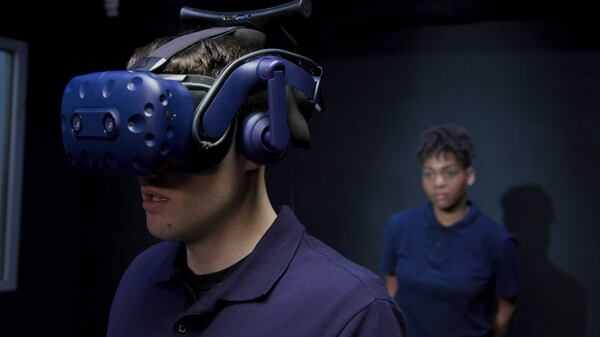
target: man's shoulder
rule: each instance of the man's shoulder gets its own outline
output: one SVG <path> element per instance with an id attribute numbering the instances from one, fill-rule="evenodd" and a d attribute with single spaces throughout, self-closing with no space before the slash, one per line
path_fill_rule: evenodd
<path id="1" fill-rule="evenodd" d="M 119 329 L 129 324 L 128 319 L 136 314 L 140 307 L 140 301 L 148 298 L 149 291 L 157 282 L 167 280 L 171 273 L 171 267 L 178 250 L 178 244 L 175 242 L 161 242 L 150 247 L 141 253 L 132 261 L 123 275 L 115 294 L 111 308 L 109 323 L 109 330 Z"/>
<path id="2" fill-rule="evenodd" d="M 381 278 L 370 270 L 349 260 L 333 249 L 314 237 L 306 235 L 302 241 L 287 273 L 290 278 L 301 282 L 299 289 L 309 296 L 313 294 L 326 294 L 329 299 L 334 301 L 337 299 L 351 302 L 358 306 L 363 306 L 376 300 L 381 300 L 393 302 L 389 296 Z"/>
<path id="3" fill-rule="evenodd" d="M 179 248 L 179 243 L 175 242 L 160 242 L 151 246 L 137 255 L 127 268 L 120 284 L 127 283 L 136 283 L 142 279 L 146 280 L 150 278 L 156 278 L 157 280 L 161 280 L 170 275 L 170 269 L 177 253 Z"/>
<path id="4" fill-rule="evenodd" d="M 141 268 L 145 267 L 149 267 L 163 262 L 167 259 L 173 259 L 177 253 L 180 247 L 180 243 L 171 241 L 164 241 L 155 244 L 149 247 L 137 255 L 135 259 L 131 263 L 130 267 Z"/>
<path id="5" fill-rule="evenodd" d="M 291 263 L 276 289 L 281 296 L 274 296 L 294 300 L 293 312 L 309 318 L 309 313 L 327 319 L 326 326 L 336 327 L 335 333 L 341 336 L 356 336 L 355 332 L 360 331 L 366 327 L 372 332 L 363 334 L 367 336 L 403 336 L 404 319 L 399 307 L 390 297 L 381 278 L 370 270 L 351 261 L 316 238 L 305 235 L 301 242 Z M 378 332 L 390 330 L 394 332 Z"/>

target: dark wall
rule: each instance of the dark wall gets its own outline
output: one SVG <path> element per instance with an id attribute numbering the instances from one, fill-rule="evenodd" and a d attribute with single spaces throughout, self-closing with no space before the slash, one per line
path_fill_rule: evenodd
<path id="1" fill-rule="evenodd" d="M 594 266 L 600 232 L 594 210 L 600 181 L 595 173 L 600 166 L 600 141 L 595 130 L 600 126 L 600 98 L 594 90 L 600 85 L 600 50 L 577 47 L 566 37 L 577 32 L 571 26 L 559 23 L 516 22 L 512 21 L 414 28 L 390 32 L 378 38 L 389 43 L 382 47 L 370 45 L 370 51 L 360 55 L 322 57 L 327 79 L 324 87 L 329 111 L 313 121 L 314 148 L 310 152 L 294 154 L 295 203 L 301 217 L 315 234 L 354 260 L 377 271 L 385 222 L 393 212 L 420 204 L 425 200 L 420 187 L 419 166 L 414 153 L 421 134 L 429 125 L 454 122 L 465 125 L 474 137 L 478 156 L 474 162 L 478 181 L 471 191 L 471 198 L 490 216 L 507 224 L 518 237 L 522 256 L 523 286 L 522 301 L 513 332 L 515 336 L 597 336 L 600 332 L 587 317 L 599 317 L 599 273 Z M 504 211 L 500 202 L 505 194 L 512 206 Z M 369 45 L 368 39 L 355 40 L 356 45 Z M 553 214 L 549 216 L 535 216 L 538 212 Z M 548 202 L 536 202 L 536 198 L 547 198 Z"/>
<path id="2" fill-rule="evenodd" d="M 445 7 L 429 1 L 430 9 L 415 2 L 376 1 L 367 6 L 352 0 L 342 8 L 317 3 L 309 27 L 292 27 L 302 44 L 325 68 L 324 92 L 328 111 L 312 120 L 313 148 L 309 151 L 293 149 L 286 159 L 269 170 L 269 187 L 275 204 L 292 202 L 309 231 L 355 261 L 377 271 L 384 224 L 392 213 L 425 201 L 419 185 L 419 168 L 414 153 L 421 131 L 433 124 L 452 122 L 464 124 L 476 139 L 478 180 L 470 195 L 489 216 L 506 223 L 519 238 L 523 273 L 523 292 L 512 336 L 599 336 L 600 332 L 590 318 L 600 315 L 600 274 L 595 267 L 600 250 L 598 221 L 593 213 L 599 187 L 600 145 L 596 130 L 599 125 L 600 52 L 596 28 L 585 11 L 568 10 L 557 16 L 557 6 L 550 4 L 538 11 L 534 1 L 522 6 L 506 2 L 447 2 Z M 122 1 L 121 18 L 105 18 L 101 2 L 63 2 L 58 9 L 48 4 L 35 8 L 43 13 L 53 13 L 35 27 L 27 19 L 28 4 L 17 4 L 14 12 L 2 11 L 0 35 L 29 41 L 30 59 L 19 288 L 16 292 L 0 293 L 0 337 L 13 337 L 59 333 L 63 336 L 103 336 L 109 307 L 120 274 L 137 253 L 155 241 L 146 232 L 135 180 L 99 176 L 72 170 L 63 158 L 58 119 L 63 86 L 74 75 L 108 69 L 121 69 L 134 48 L 158 36 L 177 31 L 176 12 L 179 1 L 158 1 L 150 8 L 137 1 Z M 9 24 L 5 14 L 22 17 L 18 24 Z M 585 8 L 583 1 L 569 8 Z"/>

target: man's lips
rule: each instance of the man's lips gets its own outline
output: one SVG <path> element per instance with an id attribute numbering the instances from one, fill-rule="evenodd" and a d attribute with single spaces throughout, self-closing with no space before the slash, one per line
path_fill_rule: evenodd
<path id="1" fill-rule="evenodd" d="M 170 199 L 163 193 L 160 192 L 156 189 L 146 186 L 142 186 L 141 189 L 144 210 L 148 213 L 157 213 L 161 211 L 168 203 Z"/>
<path id="2" fill-rule="evenodd" d="M 146 186 L 142 186 L 141 189 L 142 197 L 144 201 L 148 200 L 160 202 L 161 201 L 168 201 L 169 199 L 165 194 L 160 192 L 156 189 Z"/>

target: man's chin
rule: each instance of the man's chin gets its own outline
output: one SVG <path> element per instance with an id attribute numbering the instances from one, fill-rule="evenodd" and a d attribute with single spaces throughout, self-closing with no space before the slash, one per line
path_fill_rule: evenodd
<path id="1" fill-rule="evenodd" d="M 178 236 L 175 230 L 175 226 L 171 223 L 152 216 L 147 216 L 147 220 L 146 222 L 147 228 L 150 234 L 158 239 L 166 241 L 171 241 L 178 240 Z"/>

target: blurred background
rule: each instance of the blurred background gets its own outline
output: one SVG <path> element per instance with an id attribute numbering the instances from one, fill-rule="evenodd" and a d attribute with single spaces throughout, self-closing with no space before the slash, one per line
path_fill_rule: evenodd
<path id="1" fill-rule="evenodd" d="M 288 24 L 304 53 L 322 64 L 325 70 L 323 89 L 327 110 L 311 120 L 312 144 L 311 150 L 292 149 L 286 158 L 269 169 L 269 187 L 274 205 L 292 204 L 308 231 L 356 262 L 378 273 L 385 222 L 392 213 L 424 202 L 415 150 L 422 132 L 431 125 L 453 123 L 465 125 L 474 138 L 477 155 L 474 164 L 479 179 L 469 194 L 485 213 L 508 226 L 519 240 L 523 288 L 509 336 L 600 337 L 600 326 L 593 324 L 593 317 L 600 317 L 600 221 L 596 212 L 600 189 L 600 20 L 590 1 L 411 0 L 333 1 L 313 0 L 313 16 L 307 20 Z M 0 292 L 0 337 L 17 337 L 39 335 L 103 337 L 113 293 L 125 268 L 139 252 L 156 242 L 147 232 L 137 181 L 77 171 L 70 167 L 63 152 L 59 120 L 62 90 L 72 76 L 98 71 L 123 69 L 132 50 L 160 36 L 176 34 L 180 29 L 178 13 L 183 4 L 218 11 L 271 6 L 285 1 L 82 0 L 58 2 L 8 1 L 0 12 L 0 37 L 26 41 L 29 50 L 23 183 L 22 195 L 8 196 L 22 200 L 17 290 Z"/>

